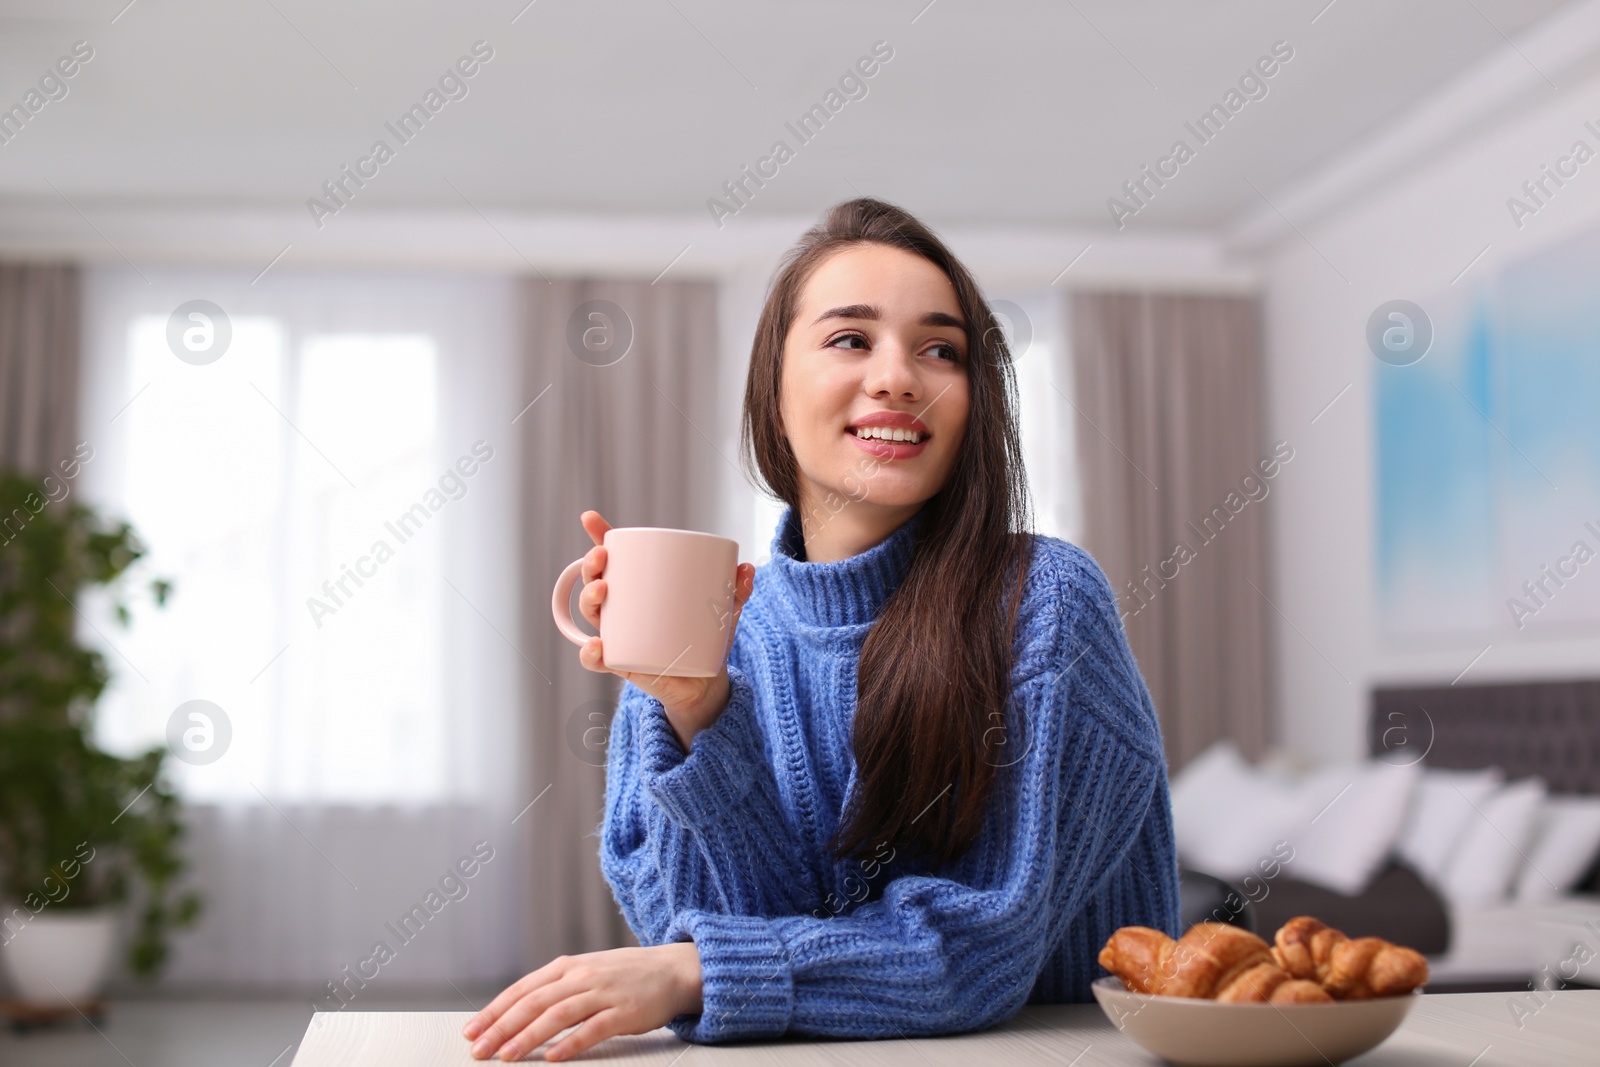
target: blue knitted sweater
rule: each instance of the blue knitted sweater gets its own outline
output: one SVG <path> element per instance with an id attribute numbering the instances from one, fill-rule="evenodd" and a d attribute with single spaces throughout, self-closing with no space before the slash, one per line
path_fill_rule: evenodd
<path id="1" fill-rule="evenodd" d="M 825 848 L 856 779 L 851 739 L 858 653 L 880 610 L 908 569 L 920 513 L 868 550 L 838 562 L 807 563 L 796 512 L 786 509 L 740 620 L 728 661 L 732 695 L 724 712 L 683 750 L 658 701 L 626 682 L 610 730 L 604 819 L 599 829 L 601 867 L 627 922 L 644 946 L 693 940 L 702 964 L 703 1010 L 668 1023 L 677 1036 L 697 1044 L 782 1035 L 870 1038 L 960 1032 L 993 1026 L 1027 1004 L 1090 1000 L 1099 949 L 1118 926 L 1138 924 L 1179 934 L 1176 858 L 1161 735 L 1151 700 L 1126 641 L 1109 583 L 1088 553 L 1060 539 L 1037 535 L 1018 624 L 1011 681 L 1022 734 L 1004 756 L 989 816 L 974 847 L 936 877 L 887 848 L 867 859 L 832 860 Z"/>

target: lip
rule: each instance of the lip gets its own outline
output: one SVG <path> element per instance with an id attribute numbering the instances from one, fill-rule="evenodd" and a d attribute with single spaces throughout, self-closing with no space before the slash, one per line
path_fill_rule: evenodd
<path id="1" fill-rule="evenodd" d="M 917 431 L 926 439 L 929 435 L 929 430 L 922 420 L 908 413 L 891 411 L 876 411 L 867 414 L 849 423 L 846 428 L 847 433 L 857 427 L 889 427 Z"/>
<path id="2" fill-rule="evenodd" d="M 869 413 L 851 422 L 844 431 L 846 436 L 865 452 L 881 459 L 909 459 L 921 454 L 926 448 L 931 436 L 924 421 L 909 413 L 882 410 Z M 856 427 L 886 427 L 916 431 L 923 438 L 917 444 L 860 438 L 853 432 Z"/>
<path id="3" fill-rule="evenodd" d="M 852 432 L 846 430 L 845 434 L 854 444 L 865 452 L 878 458 L 891 460 L 912 458 L 919 455 L 928 447 L 929 439 L 925 437 L 921 442 L 914 444 L 903 442 L 889 442 L 878 439 L 864 439 L 857 436 Z"/>

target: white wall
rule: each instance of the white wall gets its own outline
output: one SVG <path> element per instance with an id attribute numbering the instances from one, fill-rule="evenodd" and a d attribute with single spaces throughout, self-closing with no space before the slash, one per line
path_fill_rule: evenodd
<path id="1" fill-rule="evenodd" d="M 1490 246 L 1460 283 L 1600 224 L 1600 161 L 1590 163 L 1519 231 L 1505 201 L 1580 138 L 1598 144 L 1582 123 L 1600 119 L 1600 78 L 1560 78 L 1563 91 L 1543 91 L 1500 123 L 1470 126 L 1337 212 L 1282 237 L 1264 258 L 1270 435 L 1292 443 L 1297 453 L 1276 484 L 1272 539 L 1277 677 L 1274 689 L 1286 746 L 1316 761 L 1363 755 L 1368 694 L 1373 685 L 1403 682 L 1450 683 L 1472 664 L 1460 683 L 1535 677 L 1592 676 L 1600 669 L 1600 631 L 1561 637 L 1485 635 L 1423 643 L 1386 642 L 1379 637 L 1373 579 L 1374 523 L 1372 370 L 1377 363 L 1363 341 L 1366 319 L 1378 304 L 1397 297 L 1421 302 L 1446 290 L 1483 248 Z M 1347 384 L 1349 391 L 1318 417 Z M 1584 595 L 1600 595 L 1593 579 Z"/>

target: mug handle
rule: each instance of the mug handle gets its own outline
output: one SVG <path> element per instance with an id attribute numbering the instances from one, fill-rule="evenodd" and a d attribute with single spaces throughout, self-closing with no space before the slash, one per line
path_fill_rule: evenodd
<path id="1" fill-rule="evenodd" d="M 553 592 L 552 609 L 554 620 L 559 630 L 569 641 L 581 647 L 594 635 L 587 634 L 574 623 L 570 607 L 570 596 L 579 576 L 584 558 L 579 558 L 568 565 L 559 576 Z"/>

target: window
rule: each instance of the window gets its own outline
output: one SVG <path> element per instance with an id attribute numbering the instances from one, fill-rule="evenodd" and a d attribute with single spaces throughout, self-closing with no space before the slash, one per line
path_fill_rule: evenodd
<path id="1" fill-rule="evenodd" d="M 143 573 L 172 579 L 174 590 L 164 611 L 135 598 L 131 630 L 97 623 L 115 679 L 97 711 L 101 742 L 121 752 L 164 741 L 179 705 L 203 698 L 224 711 L 227 757 L 213 762 L 169 760 L 170 773 L 190 799 L 245 803 L 424 804 L 513 788 L 509 769 L 498 785 L 483 781 L 483 768 L 513 759 L 504 737 L 515 715 L 515 653 L 491 627 L 514 633 L 515 612 L 479 590 L 504 585 L 513 502 L 510 479 L 483 490 L 491 474 L 460 475 L 457 458 L 501 450 L 510 465 L 510 433 L 482 399 L 515 364 L 470 339 L 495 312 L 467 283 L 348 278 L 340 287 L 287 275 L 269 289 L 233 280 L 232 340 L 222 358 L 200 367 L 177 358 L 168 343 L 169 308 L 230 283 L 227 275 L 187 276 L 166 299 L 135 278 L 91 288 L 101 337 L 85 378 L 101 395 L 85 406 L 96 504 L 129 520 L 148 547 Z M 445 375 L 445 354 L 472 351 Z M 485 707 L 485 678 L 504 680 Z"/>
<path id="2" fill-rule="evenodd" d="M 1017 350 L 1022 340 L 1014 324 L 1010 336 L 1019 396 L 1024 460 L 1034 507 L 1035 531 L 1075 542 L 1082 536 L 1082 517 L 1075 431 L 1074 386 L 1065 311 L 1065 295 L 1057 289 L 1040 289 L 1013 293 L 1009 301 L 1027 316 L 1027 345 Z"/>

